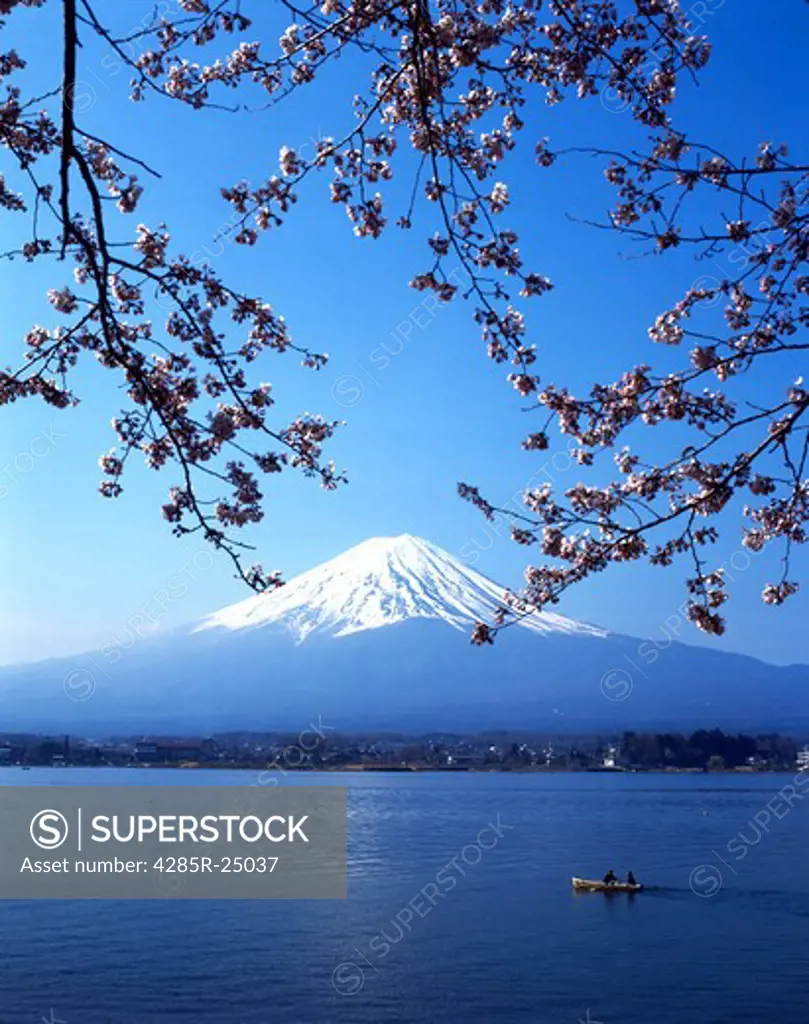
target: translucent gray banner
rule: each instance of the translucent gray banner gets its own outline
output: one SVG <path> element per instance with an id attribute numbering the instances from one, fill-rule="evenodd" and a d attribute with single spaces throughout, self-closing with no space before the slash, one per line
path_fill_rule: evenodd
<path id="1" fill-rule="evenodd" d="M 0 787 L 0 899 L 256 899 L 289 898 L 342 899 L 346 897 L 346 789 L 341 787 L 182 786 L 162 787 L 64 787 Z"/>

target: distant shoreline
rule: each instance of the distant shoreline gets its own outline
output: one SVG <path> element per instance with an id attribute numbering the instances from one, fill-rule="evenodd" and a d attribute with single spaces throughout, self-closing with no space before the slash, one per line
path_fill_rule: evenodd
<path id="1" fill-rule="evenodd" d="M 285 733 L 221 733 L 208 736 L 113 736 L 103 739 L 35 734 L 0 734 L 0 765 L 29 769 L 34 766 L 58 768 L 77 767 L 169 768 L 248 771 L 261 774 L 309 771 L 476 773 L 619 773 L 623 772 L 748 774 L 809 769 L 809 745 L 802 748 L 796 739 L 775 734 L 727 734 L 719 729 L 699 729 L 690 734 L 624 732 L 618 739 L 595 736 L 545 737 L 538 734 L 519 734 L 494 731 L 484 734 L 345 734 L 323 724 L 320 717 L 296 735 Z"/>
<path id="2" fill-rule="evenodd" d="M 414 765 L 398 766 L 370 765 L 342 765 L 338 767 L 283 767 L 269 763 L 217 764 L 195 763 L 127 764 L 0 765 L 0 768 L 24 770 L 47 769 L 61 772 L 69 769 L 94 770 L 103 769 L 126 770 L 231 771 L 270 773 L 279 775 L 294 774 L 361 773 L 374 774 L 428 774 L 446 775 L 469 774 L 519 774 L 630 775 L 639 774 L 680 775 L 725 775 L 742 776 L 768 774 L 796 775 L 796 769 L 781 767 L 693 768 L 670 767 L 666 768 L 585 768 L 549 767 L 443 767 Z"/>

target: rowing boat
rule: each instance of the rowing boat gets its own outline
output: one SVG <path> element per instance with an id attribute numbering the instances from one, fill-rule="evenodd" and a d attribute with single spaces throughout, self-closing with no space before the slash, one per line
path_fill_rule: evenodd
<path id="1" fill-rule="evenodd" d="M 643 891 L 643 886 L 639 884 L 633 885 L 623 882 L 606 883 L 599 880 L 592 880 L 573 877 L 572 882 L 573 889 L 577 891 L 588 892 L 621 893 L 634 893 Z"/>

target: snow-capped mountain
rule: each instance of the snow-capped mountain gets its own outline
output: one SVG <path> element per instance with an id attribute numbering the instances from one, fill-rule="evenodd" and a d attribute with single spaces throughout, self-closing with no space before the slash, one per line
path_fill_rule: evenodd
<path id="1" fill-rule="evenodd" d="M 83 733 L 210 732 L 239 729 L 300 731 L 318 718 L 332 728 L 348 730 L 451 731 L 518 728 L 551 733 L 704 727 L 809 731 L 809 666 L 776 667 L 751 658 L 685 645 L 670 628 L 651 638 L 633 639 L 555 614 L 531 614 L 499 636 L 494 646 L 474 647 L 468 638 L 475 620 L 490 621 L 503 602 L 505 589 L 425 540 L 407 536 L 371 539 L 294 579 L 278 591 L 239 602 L 170 634 L 142 637 L 132 633 L 87 655 L 0 670 L 0 729 Z"/>
<path id="2" fill-rule="evenodd" d="M 371 538 L 327 562 L 296 577 L 285 586 L 269 594 L 252 597 L 209 616 L 195 628 L 199 631 L 218 628 L 233 630 L 253 629 L 275 624 L 286 628 L 299 643 L 312 633 L 321 633 L 338 637 L 416 619 L 429 619 L 445 622 L 456 629 L 467 631 L 475 621 L 491 621 L 497 609 L 503 607 L 504 589 L 429 542 L 410 535 Z M 607 636 L 606 631 L 556 614 L 534 613 L 520 620 L 519 626 L 540 634 L 560 633 L 584 636 Z"/>

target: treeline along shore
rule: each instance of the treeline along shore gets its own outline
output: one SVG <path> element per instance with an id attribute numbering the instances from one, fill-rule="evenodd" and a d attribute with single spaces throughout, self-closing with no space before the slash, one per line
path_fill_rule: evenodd
<path id="1" fill-rule="evenodd" d="M 792 771 L 809 769 L 809 746 L 795 738 L 773 734 L 750 735 L 703 729 L 689 733 L 624 732 L 618 736 L 526 734 L 499 731 L 471 734 L 438 733 L 415 736 L 396 733 L 342 733 L 320 722 L 297 734 L 282 732 L 232 732 L 203 737 L 166 736 L 86 737 L 27 734 L 0 734 L 0 765 L 22 767 L 150 767 L 207 768 L 294 771 L 679 771 Z"/>

